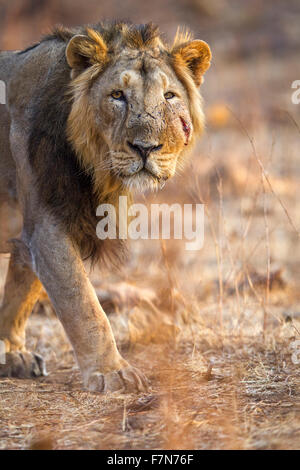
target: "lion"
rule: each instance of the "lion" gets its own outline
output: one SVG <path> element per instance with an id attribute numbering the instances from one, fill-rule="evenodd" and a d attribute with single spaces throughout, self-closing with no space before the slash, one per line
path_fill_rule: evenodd
<path id="1" fill-rule="evenodd" d="M 138 25 L 122 23 L 103 23 L 71 29 L 58 27 L 36 44 L 23 51 L 0 52 L 0 80 L 6 84 L 6 105 L 0 105 L 0 204 L 5 203 L 22 214 L 21 234 L 10 233 L 10 243 L 2 244 L 2 250 L 11 253 L 0 317 L 0 338 L 6 349 L 6 363 L 0 366 L 0 375 L 21 378 L 37 377 L 46 374 L 45 362 L 38 354 L 25 350 L 25 329 L 28 318 L 44 287 L 72 345 L 82 376 L 84 388 L 93 392 L 126 391 L 145 391 L 149 383 L 142 372 L 128 363 L 118 351 L 111 327 L 87 275 L 83 260 L 89 259 L 93 263 L 106 257 L 123 257 L 123 240 L 100 241 L 96 234 L 96 209 L 100 203 L 117 203 L 118 196 L 160 187 L 181 168 L 196 138 L 204 129 L 204 117 L 199 89 L 211 60 L 210 48 L 204 41 L 191 39 L 190 34 L 179 32 L 171 46 L 164 42 L 158 28 L 152 24 Z"/>

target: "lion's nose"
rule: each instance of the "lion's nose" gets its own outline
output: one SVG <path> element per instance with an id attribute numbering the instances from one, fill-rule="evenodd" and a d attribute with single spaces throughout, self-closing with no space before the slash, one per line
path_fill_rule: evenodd
<path id="1" fill-rule="evenodd" d="M 142 143 L 134 144 L 128 141 L 128 145 L 130 148 L 138 153 L 142 159 L 145 166 L 147 159 L 151 152 L 160 150 L 162 147 L 162 145 L 152 145 L 148 143 L 147 144 Z"/>

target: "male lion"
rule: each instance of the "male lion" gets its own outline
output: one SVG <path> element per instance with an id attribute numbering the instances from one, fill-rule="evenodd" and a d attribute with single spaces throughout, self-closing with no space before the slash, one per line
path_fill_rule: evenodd
<path id="1" fill-rule="evenodd" d="M 103 202 L 116 203 L 118 195 L 157 186 L 174 175 L 178 166 L 184 162 L 186 150 L 190 148 L 196 135 L 201 133 L 204 120 L 198 88 L 210 63 L 211 55 L 208 45 L 201 40 L 191 40 L 187 34 L 177 34 L 173 45 L 169 46 L 162 41 L 157 27 L 150 24 L 136 26 L 124 23 L 114 23 L 74 29 L 59 28 L 26 51 L 0 52 L 0 80 L 6 83 L 7 95 L 6 106 L 0 105 L 0 200 L 18 208 L 23 216 L 22 236 L 9 242 L 11 255 L 3 302 L 0 312 L 0 338 L 6 347 L 6 364 L 0 366 L 0 375 L 15 377 L 36 377 L 46 373 L 42 357 L 25 350 L 25 325 L 34 305 L 38 299 L 43 285 L 71 342 L 82 373 L 85 388 L 92 391 L 145 390 L 146 382 L 142 373 L 127 363 L 118 352 L 110 325 L 100 305 L 84 268 L 83 260 L 89 258 L 94 261 L 108 253 L 121 253 L 120 241 L 100 241 L 96 235 L 96 207 Z"/>

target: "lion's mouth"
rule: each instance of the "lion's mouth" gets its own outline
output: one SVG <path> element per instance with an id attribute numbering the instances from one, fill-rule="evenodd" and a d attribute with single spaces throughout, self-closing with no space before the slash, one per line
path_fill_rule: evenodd
<path id="1" fill-rule="evenodd" d="M 145 167 L 143 167 L 134 173 L 130 174 L 128 174 L 120 173 L 119 176 L 123 179 L 135 178 L 136 177 L 142 175 L 146 175 L 151 177 L 158 181 L 165 179 L 165 178 L 158 175 L 152 172 L 152 171 Z"/>
<path id="2" fill-rule="evenodd" d="M 119 175 L 125 187 L 128 187 L 132 189 L 142 190 L 158 188 L 163 189 L 166 183 L 169 178 L 168 176 L 160 176 L 152 172 L 144 167 L 135 173 L 130 175 L 120 174 Z"/>
<path id="3" fill-rule="evenodd" d="M 144 167 L 137 173 L 141 174 L 145 174 L 152 177 L 153 178 L 159 181 L 160 181 L 162 177 L 157 175 L 158 174 L 153 173 L 152 171 L 145 167 Z"/>

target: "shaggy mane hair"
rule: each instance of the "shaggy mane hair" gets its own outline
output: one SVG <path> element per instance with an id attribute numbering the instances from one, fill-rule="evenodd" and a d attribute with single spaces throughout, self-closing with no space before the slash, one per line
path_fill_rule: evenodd
<path id="1" fill-rule="evenodd" d="M 125 46 L 141 50 L 145 48 L 156 49 L 173 68 L 188 92 L 195 135 L 202 130 L 204 120 L 200 97 L 191 75 L 180 59 L 180 53 L 171 56 L 171 51 L 190 41 L 190 34 L 178 31 L 173 46 L 166 45 L 161 38 L 158 27 L 152 24 L 134 25 L 122 22 L 117 23 L 100 23 L 94 26 L 87 26 L 71 29 L 58 26 L 49 35 L 42 38 L 41 42 L 20 53 L 24 54 L 47 42 L 55 42 L 57 51 L 56 62 L 50 69 L 44 85 L 38 90 L 30 111 L 31 119 L 31 132 L 29 142 L 29 158 L 35 173 L 40 196 L 45 205 L 50 208 L 57 221 L 65 226 L 72 239 L 84 258 L 91 258 L 94 263 L 104 255 L 113 259 L 115 255 L 123 257 L 124 251 L 121 240 L 100 241 L 97 237 L 96 230 L 97 221 L 96 208 L 100 203 L 115 202 L 122 189 L 120 183 L 107 173 L 93 171 L 99 157 L 98 153 L 101 146 L 94 131 L 94 118 L 88 105 L 87 94 L 91 83 L 107 65 L 97 57 L 103 47 L 107 48 L 108 57 L 113 51 L 121 50 Z M 94 54 L 94 58 L 88 68 L 72 79 L 65 55 L 66 46 L 70 39 L 77 34 L 86 35 L 91 42 Z M 76 151 L 73 144 L 76 140 Z"/>

